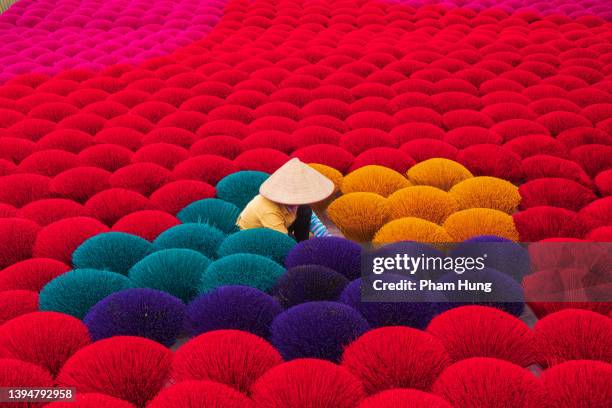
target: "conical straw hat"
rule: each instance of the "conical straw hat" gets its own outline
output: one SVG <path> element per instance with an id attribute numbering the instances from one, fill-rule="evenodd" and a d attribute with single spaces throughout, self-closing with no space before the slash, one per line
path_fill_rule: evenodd
<path id="1" fill-rule="evenodd" d="M 324 200 L 332 194 L 335 188 L 333 182 L 297 158 L 293 158 L 287 162 L 269 177 L 260 187 L 259 191 L 262 196 L 274 202 L 289 205 L 302 205 L 314 203 Z"/>

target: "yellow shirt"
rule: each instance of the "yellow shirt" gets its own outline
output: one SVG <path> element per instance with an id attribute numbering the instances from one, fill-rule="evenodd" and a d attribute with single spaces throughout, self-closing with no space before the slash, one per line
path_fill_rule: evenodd
<path id="1" fill-rule="evenodd" d="M 296 218 L 296 214 L 289 211 L 284 205 L 273 202 L 258 194 L 252 201 L 248 203 L 238 218 L 236 225 L 241 229 L 262 228 L 268 228 L 276 230 L 283 233 L 288 233 L 288 227 L 292 225 Z"/>

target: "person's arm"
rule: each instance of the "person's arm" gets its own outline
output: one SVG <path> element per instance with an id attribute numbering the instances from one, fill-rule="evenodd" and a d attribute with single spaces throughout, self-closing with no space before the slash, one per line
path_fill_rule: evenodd
<path id="1" fill-rule="evenodd" d="M 260 221 L 263 227 L 273 229 L 280 232 L 287 234 L 289 233 L 285 224 L 285 220 L 281 214 L 273 211 L 268 211 L 270 212 L 266 212 L 261 216 Z"/>
<path id="2" fill-rule="evenodd" d="M 311 217 L 310 230 L 312 234 L 316 237 L 324 237 L 331 236 L 331 235 L 325 226 L 320 220 L 317 216 L 313 210 Z"/>

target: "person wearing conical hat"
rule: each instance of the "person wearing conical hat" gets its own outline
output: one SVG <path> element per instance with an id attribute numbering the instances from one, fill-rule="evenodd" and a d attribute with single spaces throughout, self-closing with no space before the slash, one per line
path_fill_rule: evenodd
<path id="1" fill-rule="evenodd" d="M 263 228 L 269 228 L 290 235 L 299 242 L 308 239 L 311 232 L 316 236 L 329 236 L 328 231 L 308 205 L 319 202 L 329 197 L 334 191 L 334 185 L 332 181 L 296 158 L 290 160 L 277 170 L 260 186 L 259 194 L 249 202 L 240 215 L 237 221 L 237 225 L 240 229 Z"/>

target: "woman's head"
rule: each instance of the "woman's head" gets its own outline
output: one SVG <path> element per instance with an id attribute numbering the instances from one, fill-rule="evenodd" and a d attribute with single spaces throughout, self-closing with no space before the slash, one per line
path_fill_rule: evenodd
<path id="1" fill-rule="evenodd" d="M 259 193 L 264 197 L 274 202 L 286 205 L 288 208 L 303 205 L 315 203 L 323 200 L 330 196 L 334 192 L 335 188 L 333 182 L 314 169 L 302 162 L 297 158 L 293 158 L 287 162 L 262 183 L 259 189 Z"/>

